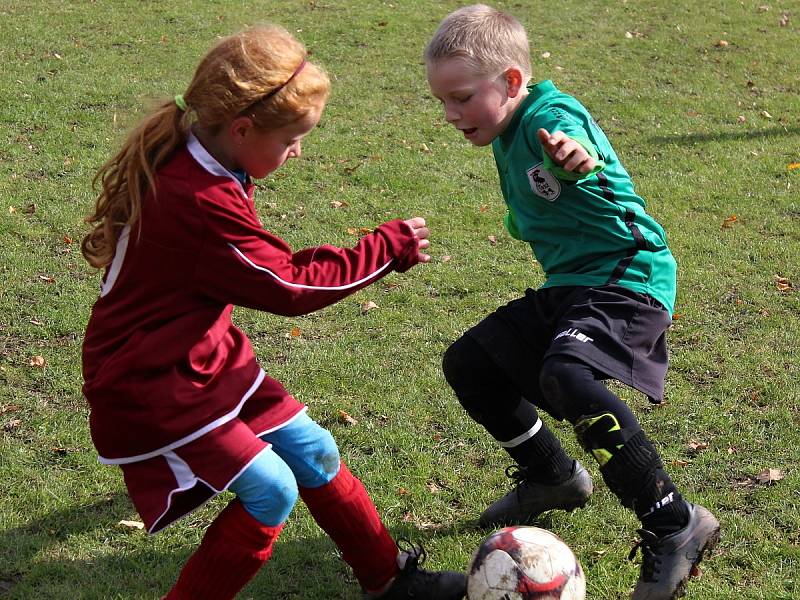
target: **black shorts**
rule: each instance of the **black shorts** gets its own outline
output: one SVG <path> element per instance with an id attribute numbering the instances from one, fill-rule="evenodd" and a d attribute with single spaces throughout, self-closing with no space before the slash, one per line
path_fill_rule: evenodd
<path id="1" fill-rule="evenodd" d="M 529 401 L 553 414 L 539 390 L 539 370 L 544 359 L 553 355 L 569 355 L 581 360 L 609 378 L 615 379 L 646 394 L 651 402 L 662 402 L 668 359 L 665 333 L 671 324 L 671 317 L 659 302 L 647 295 L 638 293 L 617 284 L 599 287 L 557 287 L 527 290 L 524 296 L 501 307 L 467 332 L 495 361 L 508 375 L 514 384 Z"/>

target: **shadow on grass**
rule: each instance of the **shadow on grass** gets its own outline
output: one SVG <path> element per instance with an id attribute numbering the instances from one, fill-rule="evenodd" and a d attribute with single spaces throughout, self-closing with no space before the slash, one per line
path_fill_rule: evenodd
<path id="1" fill-rule="evenodd" d="M 16 528 L 0 531 L 0 598 L 7 600 L 47 599 L 60 600 L 158 599 L 169 589 L 194 548 L 191 544 L 181 544 L 180 551 L 165 550 L 155 537 L 141 536 L 121 548 L 117 542 L 106 555 L 97 549 L 97 536 L 92 541 L 89 550 L 93 556 L 82 560 L 73 560 L 74 555 L 80 555 L 80 536 L 94 533 L 116 521 L 119 515 L 130 512 L 130 501 L 124 493 L 86 505 L 54 512 Z M 315 598 L 334 600 L 355 600 L 361 598 L 360 588 L 332 542 L 320 529 L 311 538 L 278 540 L 271 560 L 237 598 L 267 600 L 301 600 Z M 391 528 L 394 539 L 405 538 L 422 545 L 435 538 L 458 535 L 474 528 L 474 523 L 467 522 L 434 531 L 420 530 L 406 523 Z M 59 546 L 70 539 L 70 557 L 61 556 Z M 138 537 L 139 531 L 130 533 Z"/>
<path id="2" fill-rule="evenodd" d="M 658 144 L 665 143 L 669 143 L 683 145 L 717 141 L 749 139 L 760 139 L 800 135 L 800 127 L 795 126 L 791 127 L 776 127 L 769 129 L 741 131 L 698 133 L 677 134 L 653 136 L 649 137 L 648 141 Z"/>

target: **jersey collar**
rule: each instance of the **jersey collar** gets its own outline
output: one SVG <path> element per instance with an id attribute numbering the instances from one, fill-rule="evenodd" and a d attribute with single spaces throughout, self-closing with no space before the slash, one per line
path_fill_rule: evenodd
<path id="1" fill-rule="evenodd" d="M 527 86 L 528 94 L 519 105 L 516 109 L 513 117 L 504 131 L 500 134 L 500 138 L 505 148 L 512 139 L 525 113 L 531 108 L 535 106 L 542 101 L 545 96 L 557 91 L 557 89 L 551 80 L 545 80 L 536 84 L 531 84 Z"/>
<path id="2" fill-rule="evenodd" d="M 192 132 L 189 132 L 187 140 L 187 149 L 192 156 L 205 170 L 213 175 L 227 178 L 233 181 L 244 198 L 249 199 L 247 192 L 241 180 L 233 173 L 216 160 L 205 148 Z"/>

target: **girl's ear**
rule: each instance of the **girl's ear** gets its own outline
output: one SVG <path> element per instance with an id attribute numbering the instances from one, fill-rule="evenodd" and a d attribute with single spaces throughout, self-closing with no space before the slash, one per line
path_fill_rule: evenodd
<path id="1" fill-rule="evenodd" d="M 234 144 L 237 145 L 243 143 L 245 137 L 250 129 L 254 127 L 252 119 L 246 116 L 241 116 L 234 119 L 230 124 L 228 128 L 228 131 Z"/>
<path id="2" fill-rule="evenodd" d="M 523 79 L 522 73 L 518 67 L 511 67 L 505 71 L 504 75 L 506 82 L 508 97 L 514 98 L 518 95 L 522 87 Z"/>

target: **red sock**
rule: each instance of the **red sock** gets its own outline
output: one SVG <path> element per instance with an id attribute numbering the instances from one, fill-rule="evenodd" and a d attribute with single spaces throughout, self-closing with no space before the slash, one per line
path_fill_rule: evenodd
<path id="1" fill-rule="evenodd" d="M 318 488 L 299 488 L 300 495 L 316 521 L 332 539 L 341 551 L 344 559 L 352 568 L 355 576 L 365 591 L 381 590 L 398 572 L 397 560 L 398 550 L 394 541 L 382 522 L 361 481 L 352 475 L 342 461 L 339 471 L 332 481 Z"/>
<path id="2" fill-rule="evenodd" d="M 283 526 L 271 527 L 263 525 L 248 513 L 239 500 L 235 498 L 217 517 L 207 530 L 199 547 L 184 566 L 176 583 L 164 600 L 231 600 L 270 557 L 273 544 Z"/>

